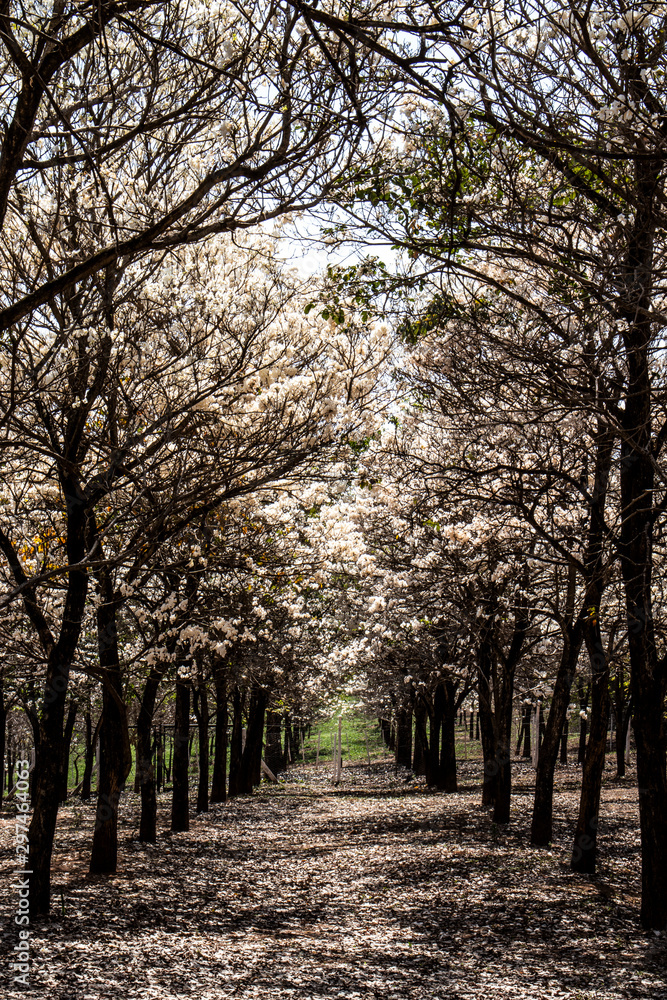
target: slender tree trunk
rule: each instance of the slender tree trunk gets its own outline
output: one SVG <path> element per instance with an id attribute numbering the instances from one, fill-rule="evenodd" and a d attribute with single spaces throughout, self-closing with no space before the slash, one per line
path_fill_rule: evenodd
<path id="1" fill-rule="evenodd" d="M 172 763 L 173 770 L 172 791 L 171 827 L 172 832 L 183 832 L 189 830 L 189 737 L 190 691 L 189 683 L 176 679 L 175 719 L 174 724 L 174 745 Z"/>
<path id="2" fill-rule="evenodd" d="M 199 707 L 197 720 L 198 726 L 198 749 L 199 763 L 198 788 L 196 813 L 208 812 L 208 786 L 209 764 L 209 747 L 208 738 L 209 716 L 207 693 L 205 684 L 202 680 L 199 685 Z"/>
<path id="3" fill-rule="evenodd" d="M 91 788 L 92 774 L 95 757 L 96 749 L 102 717 L 101 713 L 93 730 L 91 711 L 89 705 L 85 714 L 85 740 L 86 744 L 85 751 L 83 776 L 80 794 L 82 801 L 88 801 L 91 796 Z"/>
<path id="4" fill-rule="evenodd" d="M 531 732 L 532 705 L 525 705 L 524 714 L 524 740 L 522 757 L 525 759 L 532 759 Z"/>
<path id="5" fill-rule="evenodd" d="M 235 685 L 232 702 L 233 712 L 230 748 L 229 777 L 229 788 L 228 793 L 229 799 L 239 794 L 239 784 L 242 752 L 243 706 L 243 699 L 241 691 Z"/>
<path id="6" fill-rule="evenodd" d="M 525 748 L 526 736 L 529 731 L 529 722 L 526 726 L 527 706 L 522 704 L 521 709 L 521 718 L 515 752 L 515 756 L 518 756 L 521 752 L 522 745 L 524 747 L 524 751 L 522 756 L 526 757 Z"/>
<path id="7" fill-rule="evenodd" d="M 164 765 L 166 736 L 164 724 L 160 723 L 158 727 L 156 755 L 156 791 L 158 795 L 163 788 L 165 783 L 165 769 Z"/>
<path id="8" fill-rule="evenodd" d="M 397 710 L 396 715 L 396 741 L 395 758 L 396 766 L 410 768 L 412 759 L 412 711 L 411 707 L 402 707 Z"/>
<path id="9" fill-rule="evenodd" d="M 620 725 L 617 731 L 616 740 L 616 750 L 617 778 L 621 778 L 625 777 L 626 771 L 626 762 L 625 753 L 627 740 L 627 736 L 631 718 L 632 710 L 631 698 L 621 714 L 616 718 L 620 720 Z"/>
<path id="10" fill-rule="evenodd" d="M 456 711 L 456 694 L 457 686 L 450 678 L 446 678 L 443 685 L 444 701 L 444 706 L 442 728 L 442 739 L 440 765 L 441 787 L 443 791 L 450 793 L 457 791 L 456 733 L 455 727 Z"/>
<path id="11" fill-rule="evenodd" d="M 483 759 L 483 773 L 482 806 L 489 806 L 495 803 L 497 783 L 497 769 L 494 752 L 495 739 L 494 734 L 493 714 L 491 704 L 491 651 L 487 640 L 483 639 L 479 649 L 478 670 L 478 722 L 480 727 Z"/>
<path id="12" fill-rule="evenodd" d="M 578 764 L 583 764 L 585 760 L 588 729 L 588 710 L 590 695 L 590 685 L 587 685 L 585 689 L 580 680 L 579 687 L 580 727 L 578 748 L 577 761 Z M 586 718 L 582 717 L 581 712 L 586 713 Z"/>
<path id="13" fill-rule="evenodd" d="M 259 688 L 255 688 L 251 694 L 248 711 L 248 722 L 245 746 L 242 752 L 238 790 L 240 794 L 250 794 L 255 786 L 259 784 L 261 779 L 261 766 L 265 712 L 267 700 L 266 692 Z"/>
<path id="14" fill-rule="evenodd" d="M 120 795 L 132 766 L 132 759 L 118 650 L 116 623 L 117 605 L 114 601 L 112 583 L 108 571 L 98 573 L 102 600 L 97 610 L 98 637 L 100 664 L 103 671 L 102 714 L 96 817 L 91 854 L 90 873 L 111 873 L 117 870 L 118 835 L 118 814 Z"/>
<path id="15" fill-rule="evenodd" d="M 226 801 L 227 797 L 226 775 L 227 753 L 227 731 L 228 719 L 227 696 L 227 680 L 225 668 L 222 661 L 217 661 L 214 670 L 215 697 L 216 701 L 215 734 L 215 748 L 210 800 L 211 804 Z"/>
<path id="16" fill-rule="evenodd" d="M 157 839 L 157 798 L 155 769 L 153 763 L 153 722 L 157 693 L 166 668 L 161 664 L 153 666 L 144 687 L 137 719 L 137 753 L 136 768 L 140 783 L 141 809 L 139 837 L 141 842 L 155 843 Z"/>
<path id="17" fill-rule="evenodd" d="M 0 808 L 2 805 L 3 793 L 4 789 L 5 769 L 6 726 L 7 716 L 7 711 L 4 699 L 4 677 L 0 672 Z"/>
<path id="18" fill-rule="evenodd" d="M 280 713 L 273 711 L 268 711 L 266 718 L 266 761 L 267 765 L 275 774 L 284 769 L 283 759 L 284 760 L 281 742 L 281 717 Z"/>
<path id="19" fill-rule="evenodd" d="M 428 742 L 426 728 L 426 709 L 421 699 L 417 699 L 414 707 L 415 731 L 414 750 L 412 768 L 416 775 L 423 776 L 426 770 L 426 758 L 428 750 Z"/>
<path id="20" fill-rule="evenodd" d="M 83 569 L 69 570 L 67 588 L 59 638 L 52 646 L 47 641 L 45 647 L 48 651 L 39 740 L 36 745 L 36 769 L 33 773 L 32 796 L 33 813 L 29 831 L 30 919 L 38 915 L 48 915 L 50 904 L 50 868 L 59 801 L 63 724 L 70 668 L 80 636 L 88 584 L 88 575 Z M 86 513 L 82 495 L 78 485 L 68 474 L 61 477 L 67 512 L 67 558 L 70 566 L 80 565 L 86 551 L 85 535 Z M 38 620 L 40 614 L 29 606 L 32 596 L 26 592 L 26 611 L 42 635 L 44 631 Z"/>
<path id="21" fill-rule="evenodd" d="M 641 921 L 645 928 L 664 929 L 667 925 L 667 786 L 664 721 L 667 659 L 658 657 L 652 603 L 653 533 L 661 502 L 655 480 L 656 438 L 652 423 L 653 387 L 652 354 L 657 348 L 653 302 L 657 215 L 656 206 L 663 168 L 661 161 L 648 158 L 634 162 L 634 218 L 620 280 L 620 314 L 626 322 L 623 336 L 627 372 L 624 405 L 621 415 L 623 430 L 620 469 L 621 525 L 619 550 L 625 593 L 638 782 L 642 865 Z"/>
<path id="22" fill-rule="evenodd" d="M 497 768 L 496 794 L 494 804 L 493 821 L 499 824 L 508 824 L 510 819 L 511 791 L 511 731 L 515 664 L 506 664 L 504 667 L 498 702 L 495 714 L 495 760 Z"/>
<path id="23" fill-rule="evenodd" d="M 591 693 L 591 725 L 583 771 L 579 815 L 575 834 L 571 865 L 573 871 L 588 874 L 595 874 L 597 851 L 597 834 L 599 823 L 599 808 L 607 738 L 609 700 L 608 695 L 609 671 L 608 661 L 601 639 L 599 624 L 595 618 L 587 624 L 586 643 L 591 663 L 592 676 Z"/>
<path id="24" fill-rule="evenodd" d="M 569 723 L 567 717 L 563 724 L 563 729 L 560 742 L 560 763 L 565 766 L 568 762 L 568 750 L 569 728 Z"/>
<path id="25" fill-rule="evenodd" d="M 442 684 L 438 684 L 434 692 L 432 705 L 429 717 L 429 736 L 426 757 L 426 780 L 428 785 L 440 789 L 442 784 L 440 770 L 440 756 L 441 732 L 444 707 L 444 694 L 442 688 Z"/>
<path id="26" fill-rule="evenodd" d="M 565 722 L 570 698 L 570 693 L 582 642 L 581 629 L 575 629 L 565 637 L 550 707 L 546 723 L 544 740 L 541 747 L 537 765 L 531 833 L 531 844 L 538 846 L 546 846 L 551 842 L 553 833 L 553 793 L 554 775 L 558 752 L 559 743 Z"/>
<path id="27" fill-rule="evenodd" d="M 72 699 L 69 705 L 64 728 L 62 754 L 62 780 L 60 796 L 61 803 L 66 802 L 68 790 L 69 761 L 72 736 L 77 714 L 78 706 L 76 701 Z"/>

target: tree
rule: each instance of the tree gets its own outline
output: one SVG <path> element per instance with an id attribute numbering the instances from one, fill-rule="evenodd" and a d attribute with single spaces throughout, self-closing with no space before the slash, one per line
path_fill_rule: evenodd
<path id="1" fill-rule="evenodd" d="M 561 346 L 544 370 L 583 413 L 593 409 L 603 431 L 612 432 L 620 442 L 617 551 L 624 579 L 633 707 L 637 745 L 642 841 L 642 924 L 661 929 L 667 922 L 667 792 L 663 730 L 666 664 L 657 644 L 653 605 L 654 539 L 662 524 L 664 473 L 662 462 L 665 419 L 663 366 L 658 348 L 663 333 L 664 261 L 664 78 L 659 67 L 664 49 L 664 15 L 652 6 L 628 12 L 622 5 L 586 6 L 516 2 L 499 10 L 489 3 L 473 12 L 457 2 L 431 10 L 427 24 L 410 17 L 410 7 L 390 20 L 353 10 L 346 22 L 329 10 L 319 11 L 296 2 L 293 6 L 337 33 L 376 51 L 402 75 L 410 89 L 437 106 L 427 125 L 443 137 L 442 223 L 434 234 L 427 224 L 393 240 L 414 255 L 424 254 L 450 274 L 507 295 L 528 317 L 543 320 Z M 571 378 L 568 350 L 593 336 L 603 369 L 595 391 Z M 414 185 L 413 202 L 422 203 L 423 191 Z M 371 224 L 382 231 L 380 212 Z M 567 298 L 567 289 L 577 290 L 574 302 Z M 405 204 L 403 191 L 393 201 Z M 416 118 L 424 104 L 414 103 Z"/>

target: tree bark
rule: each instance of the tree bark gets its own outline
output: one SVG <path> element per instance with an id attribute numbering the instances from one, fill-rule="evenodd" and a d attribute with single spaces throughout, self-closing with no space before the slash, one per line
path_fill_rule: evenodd
<path id="1" fill-rule="evenodd" d="M 553 833 L 553 784 L 559 744 L 566 718 L 570 695 L 583 638 L 580 629 L 568 629 L 564 641 L 550 708 L 546 722 L 545 733 L 538 759 L 531 829 L 531 844 L 538 846 L 546 846 L 551 842 Z"/>
<path id="2" fill-rule="evenodd" d="M 2 804 L 4 788 L 5 772 L 6 725 L 7 717 L 7 711 L 4 698 L 4 677 L 0 672 L 0 808 Z"/>
<path id="3" fill-rule="evenodd" d="M 569 728 L 569 720 L 566 718 L 563 724 L 563 728 L 560 743 L 560 764 L 564 766 L 568 764 L 568 750 Z"/>
<path id="4" fill-rule="evenodd" d="M 396 713 L 396 741 L 395 758 L 396 766 L 410 768 L 412 760 L 412 709 L 409 707 L 400 707 Z"/>
<path id="5" fill-rule="evenodd" d="M 33 775 L 32 798 L 33 813 L 29 831 L 29 850 L 28 869 L 30 873 L 29 898 L 31 919 L 39 915 L 48 915 L 50 907 L 51 861 L 59 801 L 64 713 L 71 664 L 80 636 L 88 584 L 88 575 L 84 570 L 74 569 L 69 571 L 60 635 L 57 642 L 50 647 L 47 641 L 48 652 L 36 766 Z M 63 490 L 67 507 L 67 557 L 70 565 L 78 565 L 85 556 L 85 510 L 78 485 L 63 476 Z M 34 607 L 34 595 L 27 591 L 24 601 L 28 615 L 33 622 L 37 614 Z"/>
<path id="6" fill-rule="evenodd" d="M 141 809 L 139 837 L 141 842 L 155 843 L 157 839 L 157 797 L 155 769 L 153 763 L 154 742 L 153 738 L 153 722 L 157 693 L 166 668 L 162 663 L 152 666 L 144 687 L 137 719 L 137 753 L 136 768 L 140 783 Z"/>
<path id="7" fill-rule="evenodd" d="M 85 721 L 86 731 L 85 736 L 86 744 L 84 764 L 84 770 L 80 794 L 82 801 L 89 801 L 91 794 L 91 788 L 92 774 L 102 717 L 101 713 L 93 730 L 92 725 L 92 717 L 89 705 L 85 714 Z"/>
<path id="8" fill-rule="evenodd" d="M 248 721 L 245 746 L 242 752 L 240 764 L 238 790 L 239 794 L 250 794 L 255 786 L 260 784 L 261 776 L 261 765 L 263 746 L 264 723 L 267 698 L 266 692 L 262 688 L 255 687 L 251 693 L 248 711 Z"/>
<path id="9" fill-rule="evenodd" d="M 625 777 L 626 771 L 626 758 L 625 754 L 628 731 L 631 719 L 632 711 L 632 698 L 617 717 L 620 722 L 616 737 L 616 750 L 617 778 L 621 778 Z"/>
<path id="10" fill-rule="evenodd" d="M 280 713 L 273 711 L 268 711 L 266 717 L 266 754 L 265 759 L 268 767 L 276 774 L 284 769 L 284 757 L 281 742 L 281 717 Z"/>
<path id="11" fill-rule="evenodd" d="M 117 870 L 118 835 L 118 814 L 120 795 L 132 766 L 132 758 L 119 658 L 116 621 L 117 603 L 114 599 L 110 574 L 106 569 L 98 573 L 102 601 L 97 610 L 98 644 L 103 686 L 102 699 L 102 719 L 100 731 L 100 759 L 95 824 L 89 869 L 91 873 L 111 873 Z"/>
<path id="12" fill-rule="evenodd" d="M 580 727 L 577 760 L 577 764 L 583 764 L 585 760 L 588 729 L 588 708 L 590 696 L 590 684 L 584 688 L 583 684 L 580 680 L 579 685 Z M 581 711 L 586 712 L 586 719 L 581 716 Z"/>
<path id="13" fill-rule="evenodd" d="M 239 795 L 239 783 L 242 751 L 243 707 L 243 699 L 241 691 L 235 685 L 232 701 L 233 714 L 232 721 L 232 728 L 230 744 L 229 779 L 228 794 L 229 798 Z"/>
<path id="14" fill-rule="evenodd" d="M 227 797 L 226 775 L 227 755 L 227 730 L 228 718 L 227 695 L 227 680 L 225 667 L 223 661 L 217 661 L 214 668 L 214 678 L 216 705 L 215 730 L 215 747 L 210 799 L 211 804 L 226 801 Z"/>
<path id="15" fill-rule="evenodd" d="M 60 793 L 60 799 L 61 803 L 67 802 L 68 784 L 69 760 L 72 736 L 77 714 L 78 706 L 76 701 L 73 698 L 70 702 L 65 723 L 63 736 L 62 757 L 61 771 L 62 775 L 62 781 Z"/>
<path id="16" fill-rule="evenodd" d="M 580 873 L 595 874 L 597 851 L 597 833 L 599 825 L 599 807 L 606 748 L 609 711 L 608 687 L 609 679 L 609 665 L 601 639 L 599 623 L 597 618 L 588 620 L 586 642 L 591 664 L 592 677 L 591 692 L 591 725 L 583 771 L 579 813 L 574 842 L 571 864 L 572 870 Z"/>
<path id="17" fill-rule="evenodd" d="M 208 738 L 209 716 L 207 693 L 205 681 L 201 680 L 198 686 L 198 696 L 197 701 L 198 707 L 195 711 L 198 728 L 198 746 L 199 768 L 196 813 L 208 812 L 208 786 L 209 764 L 209 747 Z"/>
<path id="18" fill-rule="evenodd" d="M 421 776 L 425 775 L 426 767 L 426 756 L 428 749 L 428 742 L 426 730 L 426 708 L 421 699 L 417 699 L 414 707 L 415 729 L 414 752 L 412 766 L 415 775 Z"/>
<path id="19" fill-rule="evenodd" d="M 483 759 L 483 773 L 482 806 L 489 806 L 495 803 L 497 780 L 497 770 L 494 755 L 494 733 L 493 716 L 491 704 L 491 651 L 488 639 L 484 636 L 478 651 L 478 722 L 480 727 Z"/>
<path id="20" fill-rule="evenodd" d="M 177 678 L 176 683 L 176 692 L 174 734 L 172 796 L 171 821 L 171 831 L 176 832 L 189 831 L 189 727 L 190 705 L 190 684 Z"/>
<path id="21" fill-rule="evenodd" d="M 449 678 L 446 678 L 443 684 L 444 706 L 442 728 L 442 739 L 440 765 L 441 789 L 446 792 L 452 793 L 457 791 L 456 732 L 455 725 L 457 708 L 456 695 L 458 685 Z"/>
<path id="22" fill-rule="evenodd" d="M 438 683 L 435 689 L 429 713 L 429 734 L 425 758 L 426 768 L 425 773 L 427 785 L 440 789 L 442 784 L 440 769 L 440 758 L 441 732 L 444 708 L 444 694 L 442 688 L 442 684 Z"/>

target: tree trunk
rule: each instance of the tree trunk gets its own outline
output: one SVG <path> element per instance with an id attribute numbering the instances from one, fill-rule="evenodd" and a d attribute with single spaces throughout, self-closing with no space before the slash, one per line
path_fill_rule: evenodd
<path id="1" fill-rule="evenodd" d="M 59 660 L 59 647 L 57 646 L 47 665 L 44 703 L 40 728 L 40 748 L 33 777 L 32 801 L 33 813 L 29 829 L 30 913 L 31 920 L 38 915 L 48 915 L 50 906 L 50 895 L 51 861 L 60 795 L 61 783 L 63 726 L 65 711 L 65 702 L 70 666 L 69 660 Z"/>
<path id="2" fill-rule="evenodd" d="M 227 696 L 227 680 L 224 665 L 221 661 L 217 661 L 214 670 L 215 697 L 216 701 L 215 736 L 215 747 L 210 799 L 211 804 L 226 801 L 227 797 L 226 775 L 227 755 L 227 729 L 228 719 Z"/>
<path id="3" fill-rule="evenodd" d="M 102 600 L 97 610 L 98 641 L 100 665 L 103 671 L 102 718 L 100 733 L 100 762 L 99 766 L 96 817 L 89 869 L 91 873 L 111 873 L 116 871 L 118 845 L 117 834 L 120 793 L 133 765 L 119 659 L 116 624 L 117 605 L 113 599 L 113 590 L 110 575 L 105 571 L 98 574 Z"/>
<path id="4" fill-rule="evenodd" d="M 454 684 L 451 679 L 446 678 L 443 687 L 445 697 L 442 730 L 442 740 L 440 766 L 441 786 L 443 791 L 451 793 L 457 791 L 456 733 L 455 727 L 456 711 L 456 692 L 458 685 Z"/>
<path id="5" fill-rule="evenodd" d="M 80 794 L 82 801 L 89 801 L 91 794 L 91 788 L 92 774 L 102 717 L 101 712 L 93 731 L 90 707 L 89 705 L 85 715 L 85 739 L 86 743 L 84 763 L 84 770 Z"/>
<path id="6" fill-rule="evenodd" d="M 493 715 L 491 705 L 491 651 L 487 640 L 483 639 L 480 645 L 478 663 L 478 722 L 480 727 L 483 759 L 483 773 L 482 806 L 488 806 L 495 804 L 497 781 L 497 768 L 494 756 L 494 732 Z"/>
<path id="7" fill-rule="evenodd" d="M 414 752 L 412 766 L 415 775 L 421 776 L 425 775 L 426 767 L 426 757 L 428 749 L 428 741 L 426 731 L 426 709 L 421 699 L 417 699 L 414 709 L 415 729 Z"/>
<path id="8" fill-rule="evenodd" d="M 5 757 L 7 712 L 4 699 L 4 677 L 0 673 L 0 808 L 2 805 L 5 774 Z"/>
<path id="9" fill-rule="evenodd" d="M 276 774 L 284 769 L 284 758 L 281 743 L 281 717 L 280 713 L 273 711 L 268 711 L 266 717 L 266 753 L 265 758 L 267 765 L 274 774 Z"/>
<path id="10" fill-rule="evenodd" d="M 404 707 L 397 710 L 396 715 L 396 741 L 395 758 L 396 766 L 410 768 L 412 759 L 412 709 L 409 707 Z"/>
<path id="11" fill-rule="evenodd" d="M 160 723 L 157 728 L 156 765 L 156 791 L 158 795 L 164 786 L 164 767 L 165 745 L 166 738 L 164 724 Z"/>
<path id="12" fill-rule="evenodd" d="M 239 687 L 235 685 L 232 702 L 233 712 L 230 748 L 229 777 L 229 787 L 228 794 L 229 798 L 239 795 L 239 784 L 242 750 L 242 737 L 243 721 L 242 717 L 243 705 L 243 698 Z"/>
<path id="13" fill-rule="evenodd" d="M 565 722 L 570 698 L 570 694 L 582 642 L 581 629 L 576 629 L 565 637 L 550 707 L 546 723 L 544 740 L 540 749 L 536 773 L 535 790 L 531 830 L 531 844 L 538 846 L 546 846 L 551 842 L 553 833 L 553 786 L 559 743 Z"/>
<path id="14" fill-rule="evenodd" d="M 264 723 L 267 698 L 266 692 L 259 688 L 255 688 L 251 694 L 248 711 L 248 722 L 245 745 L 241 755 L 238 789 L 239 794 L 250 794 L 254 786 L 259 785 L 261 778 L 261 765 L 263 746 Z"/>
<path id="15" fill-rule="evenodd" d="M 568 762 L 568 750 L 569 728 L 569 723 L 567 717 L 563 724 L 563 729 L 560 744 L 560 763 L 565 766 Z"/>
<path id="16" fill-rule="evenodd" d="M 209 716 L 207 693 L 205 683 L 201 680 L 198 690 L 198 699 L 199 707 L 197 716 L 198 730 L 198 748 L 199 764 L 198 787 L 196 813 L 208 812 L 208 786 L 209 764 L 209 747 L 208 738 Z"/>
<path id="17" fill-rule="evenodd" d="M 524 716 L 524 723 L 525 731 L 522 757 L 525 759 L 532 759 L 531 732 L 532 705 L 525 705 Z"/>
<path id="18" fill-rule="evenodd" d="M 152 738 L 156 696 L 166 667 L 160 664 L 152 667 L 144 687 L 137 719 L 137 751 L 136 768 L 140 783 L 141 809 L 139 837 L 141 842 L 155 843 L 157 839 L 156 823 L 157 819 L 157 795 L 155 769 L 153 763 L 154 740 Z M 158 744 L 161 738 L 158 730 Z"/>
<path id="19" fill-rule="evenodd" d="M 606 748 L 609 705 L 608 691 L 609 675 L 608 660 L 602 644 L 598 619 L 591 619 L 587 626 L 586 643 L 591 663 L 592 678 L 591 691 L 591 725 L 583 771 L 579 815 L 575 834 L 571 865 L 572 870 L 580 873 L 595 874 L 597 850 L 597 834 L 599 823 L 599 807 Z"/>
<path id="20" fill-rule="evenodd" d="M 508 824 L 510 819 L 511 789 L 511 730 L 513 703 L 514 664 L 505 664 L 495 714 L 494 734 L 495 738 L 495 761 L 497 769 L 496 792 L 494 803 L 493 822 L 500 824 Z"/>
<path id="21" fill-rule="evenodd" d="M 77 714 L 78 706 L 76 701 L 73 698 L 70 702 L 64 728 L 62 754 L 62 781 L 60 795 L 60 799 L 61 803 L 66 802 L 68 790 L 69 762 L 72 736 Z"/>
<path id="22" fill-rule="evenodd" d="M 425 774 L 427 784 L 432 787 L 441 788 L 440 758 L 441 731 L 444 708 L 444 694 L 440 682 L 434 692 L 433 701 L 429 717 L 429 737 L 426 752 L 426 770 Z"/>
<path id="23" fill-rule="evenodd" d="M 616 717 L 620 720 L 620 725 L 617 731 L 616 740 L 616 750 L 617 778 L 621 778 L 625 777 L 626 771 L 626 760 L 625 753 L 628 733 L 632 711 L 632 700 L 631 698 L 621 715 Z"/>
<path id="24" fill-rule="evenodd" d="M 173 772 L 172 789 L 171 830 L 175 832 L 189 831 L 189 737 L 190 691 L 189 683 L 177 678 L 174 725 L 174 745 L 172 763 Z"/>

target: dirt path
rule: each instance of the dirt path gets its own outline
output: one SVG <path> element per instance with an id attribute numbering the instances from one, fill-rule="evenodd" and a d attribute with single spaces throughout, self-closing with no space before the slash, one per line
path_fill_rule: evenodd
<path id="1" fill-rule="evenodd" d="M 188 834 L 161 833 L 156 848 L 136 842 L 135 796 L 126 796 L 119 874 L 110 878 L 86 875 L 92 806 L 68 805 L 59 828 L 54 883 L 58 888 L 52 921 L 34 926 L 30 995 L 65 1000 L 196 997 L 200 1000 L 275 998 L 370 1000 L 478 1000 L 567 998 L 617 1000 L 667 998 L 665 937 L 638 931 L 638 837 L 634 789 L 610 783 L 604 789 L 604 812 L 615 814 L 603 824 L 601 846 L 604 859 L 598 879 L 574 876 L 567 870 L 569 830 L 576 813 L 576 768 L 560 773 L 563 787 L 557 802 L 557 842 L 550 854 L 527 848 L 531 769 L 518 770 L 514 821 L 507 832 L 496 831 L 479 805 L 479 790 L 465 764 L 461 768 L 462 791 L 456 795 L 433 794 L 379 763 L 370 774 L 366 767 L 344 769 L 344 784 L 333 790 L 328 771 L 309 768 L 290 772 L 288 783 L 213 809 L 208 816 L 194 820 Z M 12 821 L 6 809 L 2 824 L 3 861 L 8 858 Z M 15 942 L 14 927 L 4 921 L 2 942 L 5 955 Z M 4 996 L 15 996 L 4 960 L 0 978 Z M 4 913 L 15 907 L 10 891 L 4 891 Z M 7 888 L 11 861 L 4 865 L 3 882 Z"/>

